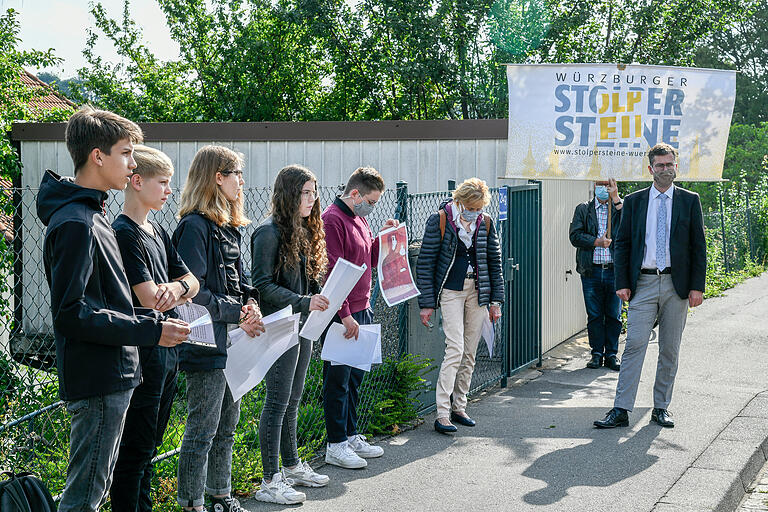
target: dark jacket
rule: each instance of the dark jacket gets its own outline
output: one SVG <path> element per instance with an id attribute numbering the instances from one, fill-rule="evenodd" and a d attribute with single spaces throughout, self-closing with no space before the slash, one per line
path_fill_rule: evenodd
<path id="1" fill-rule="evenodd" d="M 441 241 L 439 213 L 433 213 L 427 221 L 415 272 L 417 286 L 421 294 L 418 299 L 420 308 L 437 308 L 445 280 L 454 262 L 458 245 L 461 242 L 450 212 L 446 211 L 445 235 Z M 474 235 L 473 245 L 475 249 L 477 262 L 477 273 L 476 286 L 478 290 L 478 302 L 480 306 L 488 305 L 492 302 L 504 302 L 504 286 L 502 270 L 500 245 L 494 223 L 490 221 L 490 230 L 486 232 L 486 224 L 482 215 L 478 219 Z M 449 198 L 440 205 L 439 210 L 446 210 L 446 205 L 453 202 Z"/>
<path id="2" fill-rule="evenodd" d="M 252 282 L 255 289 L 259 291 L 261 308 L 264 315 L 271 314 L 291 304 L 294 313 L 300 312 L 302 323 L 307 317 L 312 294 L 320 293 L 320 285 L 306 275 L 306 258 L 304 254 L 300 254 L 300 262 L 296 267 L 289 269 L 283 268 L 277 270 L 280 257 L 280 232 L 271 215 L 257 227 L 251 237 L 252 273 Z"/>
<path id="3" fill-rule="evenodd" d="M 60 398 L 70 401 L 132 389 L 140 383 L 141 377 L 137 346 L 155 346 L 162 335 L 162 315 L 135 316 L 130 287 L 127 280 L 115 235 L 103 209 L 107 193 L 78 186 L 72 180 L 48 171 L 43 178 L 37 198 L 37 215 L 47 227 L 44 244 L 43 260 L 51 295 L 51 308 L 56 348 Z"/>
<path id="4" fill-rule="evenodd" d="M 575 209 L 569 232 L 570 243 L 577 248 L 576 255 L 576 270 L 580 275 L 590 276 L 592 272 L 593 254 L 595 249 L 594 244 L 598 234 L 598 221 L 595 206 L 595 198 L 591 200 L 580 204 Z M 615 239 L 621 220 L 622 210 L 618 210 L 611 204 L 611 234 Z M 614 241 L 609 247 L 613 259 L 614 256 Z"/>
<path id="5" fill-rule="evenodd" d="M 671 264 L 671 276 L 675 290 L 680 298 L 687 298 L 691 290 L 705 292 L 706 264 L 706 245 L 701 204 L 698 194 L 684 189 L 676 185 L 674 191 L 671 218 L 671 230 L 669 240 Z M 623 219 L 615 243 L 615 253 L 614 268 L 616 289 L 631 289 L 630 301 L 634 296 L 644 254 L 647 215 L 650 187 L 628 195 L 624 200 Z"/>
<path id="6" fill-rule="evenodd" d="M 216 349 L 189 344 L 180 344 L 179 359 L 179 369 L 187 371 L 199 371 L 225 368 L 227 355 L 227 325 L 239 323 L 241 307 L 250 298 L 256 299 L 258 294 L 244 279 L 242 269 L 242 260 L 238 259 L 238 271 L 242 296 L 238 297 L 227 295 L 226 272 L 221 251 L 221 242 L 224 236 L 218 226 L 200 213 L 191 213 L 183 216 L 173 234 L 172 240 L 180 256 L 191 272 L 199 281 L 200 289 L 197 295 L 192 299 L 193 303 L 205 306 L 211 315 L 217 347 Z M 237 235 L 238 246 L 240 243 L 240 235 L 238 230 Z"/>

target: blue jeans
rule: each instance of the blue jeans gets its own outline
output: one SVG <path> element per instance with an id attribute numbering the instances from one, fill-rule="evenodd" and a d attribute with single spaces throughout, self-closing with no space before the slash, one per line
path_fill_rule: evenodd
<path id="1" fill-rule="evenodd" d="M 592 356 L 608 357 L 616 355 L 618 350 L 618 339 L 622 328 L 621 315 L 621 301 L 616 295 L 613 266 L 603 269 L 601 265 L 592 265 L 592 272 L 590 276 L 581 275 L 583 293 L 588 319 L 587 327 Z"/>
<path id="2" fill-rule="evenodd" d="M 234 433 L 240 416 L 240 401 L 235 402 L 226 381 L 223 368 L 203 371 L 186 371 L 187 388 L 188 416 L 178 462 L 178 485 L 177 502 L 183 507 L 196 507 L 204 505 L 204 491 L 211 495 L 228 495 L 231 490 L 232 451 L 234 443 Z"/>
<path id="3" fill-rule="evenodd" d="M 331 365 L 329 361 L 324 361 L 323 372 L 323 401 L 328 443 L 337 443 L 345 441 L 351 436 L 357 434 L 357 407 L 359 399 L 358 390 L 365 374 L 363 370 L 345 365 Z M 353 318 L 361 325 L 373 323 L 373 312 L 371 308 L 351 314 Z M 337 314 L 333 321 L 340 322 Z"/>
<path id="4" fill-rule="evenodd" d="M 139 348 L 142 376 L 142 383 L 135 389 L 129 406 L 110 493 L 112 512 L 152 512 L 151 483 L 154 472 L 152 461 L 160 445 L 169 420 L 177 387 L 177 374 L 178 362 L 177 349 L 157 346 Z"/>
<path id="5" fill-rule="evenodd" d="M 70 452 L 66 483 L 58 510 L 62 512 L 96 512 L 105 503 L 111 483 L 127 411 L 132 396 L 133 388 L 129 390 L 67 402 L 66 407 L 71 417 Z"/>
<path id="6" fill-rule="evenodd" d="M 297 446 L 297 414 L 312 353 L 312 341 L 300 337 L 300 342 L 282 355 L 273 365 L 265 376 L 266 396 L 259 422 L 259 435 L 264 479 L 271 479 L 279 470 L 279 457 L 281 455 L 283 466 L 294 467 L 299 461 Z"/>

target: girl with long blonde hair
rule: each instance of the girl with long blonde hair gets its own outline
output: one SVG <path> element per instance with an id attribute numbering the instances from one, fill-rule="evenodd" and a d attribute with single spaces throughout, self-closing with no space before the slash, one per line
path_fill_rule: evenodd
<path id="1" fill-rule="evenodd" d="M 264 329 L 256 300 L 257 292 L 243 279 L 239 228 L 250 222 L 243 213 L 243 156 L 227 148 L 220 146 L 205 146 L 198 151 L 191 165 L 182 194 L 179 223 L 172 240 L 184 262 L 200 283 L 200 289 L 192 302 L 206 307 L 212 319 L 216 346 L 212 347 L 184 344 L 179 351 L 179 369 L 186 373 L 188 416 L 178 464 L 178 503 L 186 510 L 204 510 L 205 492 L 209 495 L 212 508 L 226 512 L 243 512 L 237 500 L 231 497 L 231 470 L 234 433 L 240 415 L 240 401 L 234 401 L 224 374 L 227 358 L 227 332 L 238 325 L 250 336 L 258 336 Z"/>

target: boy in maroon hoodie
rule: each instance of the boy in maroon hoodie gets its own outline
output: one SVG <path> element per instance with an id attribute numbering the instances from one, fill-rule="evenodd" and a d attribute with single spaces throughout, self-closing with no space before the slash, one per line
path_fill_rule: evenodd
<path id="1" fill-rule="evenodd" d="M 358 339 L 359 325 L 372 324 L 373 316 L 370 301 L 372 270 L 378 263 L 379 248 L 378 237 L 374 238 L 366 218 L 373 210 L 385 188 L 381 175 L 374 168 L 364 167 L 356 170 L 349 179 L 343 193 L 322 214 L 326 236 L 326 245 L 329 263 L 328 275 L 338 259 L 342 258 L 356 265 L 366 265 L 367 269 L 341 306 L 334 320 L 342 323 L 346 329 L 345 337 Z M 368 444 L 364 436 L 357 433 L 357 417 L 358 389 L 365 373 L 361 370 L 345 365 L 332 365 L 326 360 L 323 370 L 323 397 L 328 444 L 325 462 L 345 468 L 360 468 L 368 466 L 365 458 L 380 457 L 383 453 L 382 448 Z M 397 226 L 399 222 L 389 218 L 381 230 Z"/>

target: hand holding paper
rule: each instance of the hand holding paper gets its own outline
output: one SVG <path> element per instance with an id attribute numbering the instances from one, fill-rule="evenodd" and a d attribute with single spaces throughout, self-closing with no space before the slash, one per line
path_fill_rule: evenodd
<path id="1" fill-rule="evenodd" d="M 329 328 L 324 343 L 321 358 L 330 362 L 334 365 L 342 364 L 361 369 L 369 372 L 372 364 L 382 363 L 381 348 L 381 324 L 359 325 L 359 335 L 357 340 L 347 339 L 344 335 L 345 329 L 342 324 L 334 323 Z"/>
<path id="2" fill-rule="evenodd" d="M 230 345 L 227 352 L 227 365 L 224 372 L 234 400 L 238 400 L 246 393 L 258 385 L 275 362 L 281 356 L 288 350 L 299 343 L 298 332 L 298 325 L 300 314 L 292 314 L 292 308 L 289 306 L 262 319 L 264 326 L 264 333 L 257 337 L 251 337 L 240 327 L 229 332 Z"/>
<path id="3" fill-rule="evenodd" d="M 338 311 L 342 304 L 365 271 L 367 266 L 358 266 L 340 257 L 330 273 L 320 294 L 327 298 L 329 303 L 328 307 L 325 311 L 315 310 L 311 311 L 300 333 L 302 337 L 314 341 L 318 340 L 325 329 Z"/>

